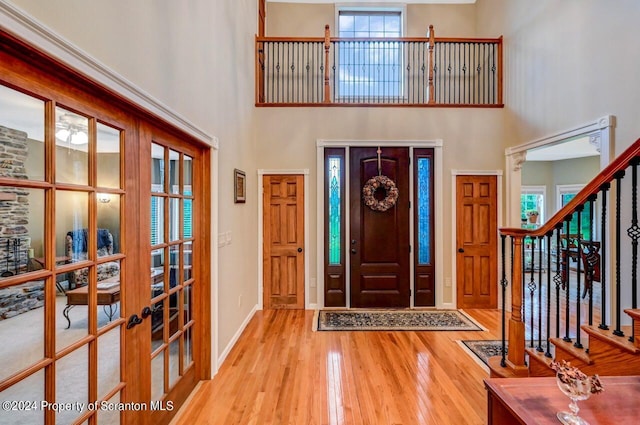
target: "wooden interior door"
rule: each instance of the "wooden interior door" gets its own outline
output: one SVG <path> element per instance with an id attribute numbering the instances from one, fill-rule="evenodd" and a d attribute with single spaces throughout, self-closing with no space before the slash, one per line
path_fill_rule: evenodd
<path id="1" fill-rule="evenodd" d="M 456 183 L 456 209 L 457 213 L 456 234 L 457 254 L 456 258 L 457 278 L 457 307 L 462 308 L 497 308 L 497 176 L 470 176 L 457 176 Z"/>
<path id="2" fill-rule="evenodd" d="M 382 174 L 392 179 L 398 188 L 399 194 L 396 205 L 383 212 L 375 211 L 363 204 L 362 187 L 372 177 L 379 175 L 377 147 L 350 149 L 350 244 L 348 248 L 351 261 L 351 307 L 406 307 L 410 306 L 409 217 L 409 149 L 383 147 L 381 151 L 380 170 Z M 385 193 L 377 193 L 376 198 L 383 198 Z"/>
<path id="3" fill-rule="evenodd" d="M 263 304 L 265 309 L 305 309 L 304 275 L 304 175 L 264 175 L 263 180 L 263 265 Z"/>

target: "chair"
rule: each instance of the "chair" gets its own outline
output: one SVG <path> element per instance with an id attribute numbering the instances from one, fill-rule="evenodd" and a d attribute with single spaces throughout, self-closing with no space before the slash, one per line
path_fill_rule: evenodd
<path id="1" fill-rule="evenodd" d="M 592 288 L 593 282 L 601 282 L 600 261 L 601 256 L 599 252 L 601 244 L 596 241 L 592 242 L 588 241 L 583 241 L 581 244 L 580 256 L 584 270 L 585 276 L 582 297 L 584 299 Z"/>
<path id="2" fill-rule="evenodd" d="M 68 232 L 66 236 L 66 253 L 71 262 L 83 261 L 87 259 L 87 229 L 80 229 Z M 98 229 L 97 242 L 97 257 L 113 255 L 113 236 L 108 229 Z M 120 274 L 120 262 L 112 261 L 97 265 L 97 280 L 101 281 Z M 88 282 L 88 268 L 83 268 L 72 272 L 72 282 L 70 282 L 74 287 L 85 286 Z"/>

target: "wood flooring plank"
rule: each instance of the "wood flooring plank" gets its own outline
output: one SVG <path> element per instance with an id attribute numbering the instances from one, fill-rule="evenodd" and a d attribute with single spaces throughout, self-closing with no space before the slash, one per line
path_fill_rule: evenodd
<path id="1" fill-rule="evenodd" d="M 489 376 L 455 341 L 463 339 L 500 339 L 500 314 L 498 310 L 466 310 L 467 314 L 488 330 L 484 331 L 419 331 L 385 332 L 360 331 L 312 332 L 313 311 L 273 310 L 257 312 L 213 380 L 202 383 L 174 421 L 173 425 L 200 424 L 261 424 L 352 425 L 485 424 L 487 415 L 486 394 L 482 380 Z"/>

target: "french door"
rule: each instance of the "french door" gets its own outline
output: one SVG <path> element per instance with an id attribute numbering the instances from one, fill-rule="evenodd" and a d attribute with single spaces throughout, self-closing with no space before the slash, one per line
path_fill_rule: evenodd
<path id="1" fill-rule="evenodd" d="M 209 202 L 205 192 L 208 151 L 180 132 L 154 123 L 154 119 L 76 76 L 28 48 L 0 32 L 0 174 L 0 401 L 4 409 L 0 416 L 0 423 L 41 424 L 136 424 L 167 423 L 198 380 L 206 375 L 208 330 L 202 318 L 207 308 L 209 271 L 205 265 L 209 256 L 209 222 L 204 212 Z"/>

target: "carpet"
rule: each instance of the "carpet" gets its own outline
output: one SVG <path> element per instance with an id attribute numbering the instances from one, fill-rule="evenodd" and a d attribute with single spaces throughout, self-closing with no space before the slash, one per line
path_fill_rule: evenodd
<path id="1" fill-rule="evenodd" d="M 502 346 L 500 340 L 461 340 L 462 344 L 478 359 L 488 366 L 488 358 L 495 356 L 502 356 Z M 505 355 L 508 351 L 508 348 L 505 344 Z"/>
<path id="2" fill-rule="evenodd" d="M 318 331 L 366 331 L 371 330 L 414 331 L 479 331 L 483 329 L 469 317 L 458 310 L 334 310 L 320 310 L 316 322 Z"/>

